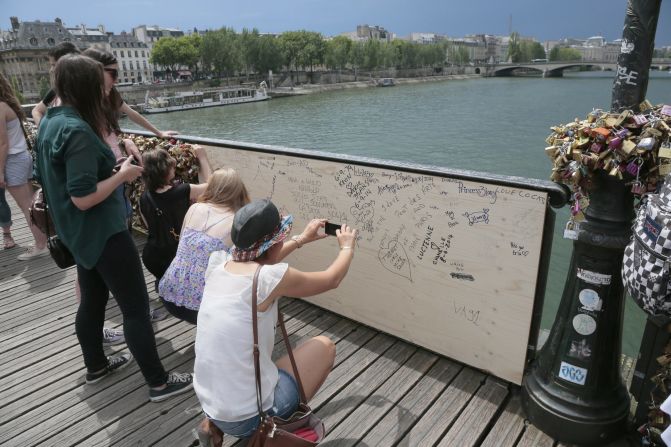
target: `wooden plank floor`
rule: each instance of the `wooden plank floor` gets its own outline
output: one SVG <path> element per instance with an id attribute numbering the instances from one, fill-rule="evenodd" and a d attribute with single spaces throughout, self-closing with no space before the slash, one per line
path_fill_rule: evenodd
<path id="1" fill-rule="evenodd" d="M 74 269 L 61 270 L 47 257 L 25 262 L 15 261 L 22 248 L 0 251 L 0 446 L 198 446 L 192 432 L 203 415 L 194 393 L 182 395 L 158 404 L 149 402 L 147 389 L 136 364 L 95 385 L 86 385 L 80 349 L 74 331 L 74 319 L 77 307 L 74 290 Z M 311 404 L 327 425 L 328 435 L 322 446 L 552 446 L 558 444 L 525 421 L 520 405 L 518 387 L 365 326 L 297 300 L 283 299 L 281 305 L 287 317 L 287 327 L 292 343 L 320 334 L 330 336 L 337 344 L 336 366 Z M 191 371 L 193 367 L 195 328 L 170 317 L 154 324 L 159 353 L 167 370 Z M 17 242 L 26 247 L 32 240 L 24 220 L 13 206 L 15 224 L 11 229 Z M 106 326 L 120 328 L 123 320 L 114 301 L 110 300 Z M 278 337 L 275 355 L 284 354 L 284 346 Z M 240 444 L 237 439 L 226 436 L 224 446 Z M 157 296 L 151 291 L 152 306 L 158 306 Z M 107 351 L 111 353 L 127 349 L 121 345 Z M 147 284 L 154 279 L 146 272 Z M 143 237 L 137 237 L 138 246 L 142 245 Z"/>

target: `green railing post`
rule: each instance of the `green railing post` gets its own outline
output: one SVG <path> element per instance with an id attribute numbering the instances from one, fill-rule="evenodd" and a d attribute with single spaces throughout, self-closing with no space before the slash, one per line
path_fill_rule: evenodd
<path id="1" fill-rule="evenodd" d="M 629 413 L 629 396 L 620 374 L 620 361 L 624 298 L 621 274 L 623 251 L 630 238 L 632 220 L 634 216 L 632 193 L 621 181 L 601 170 L 594 173 L 590 195 L 590 205 L 585 212 L 586 220 L 581 223 L 560 305 L 548 339 L 532 363 L 523 381 L 522 403 L 530 422 L 557 440 L 583 445 L 602 443 L 613 439 L 623 433 Z M 628 0 L 622 46 L 614 82 L 611 110 L 636 109 L 645 98 L 661 0 Z"/>

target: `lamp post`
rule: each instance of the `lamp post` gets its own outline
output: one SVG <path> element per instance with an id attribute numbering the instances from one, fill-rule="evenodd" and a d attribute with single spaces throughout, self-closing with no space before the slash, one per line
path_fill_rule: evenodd
<path id="1" fill-rule="evenodd" d="M 585 221 L 581 223 L 559 308 L 548 338 L 523 379 L 522 404 L 530 421 L 544 432 L 561 441 L 578 444 L 596 444 L 614 439 L 624 431 L 629 411 L 629 395 L 621 378 L 619 368 L 624 302 L 621 274 L 623 251 L 630 238 L 632 220 L 634 216 L 632 193 L 621 181 L 600 169 L 593 174 L 590 191 L 590 205 L 585 211 Z M 645 98 L 661 0 L 628 0 L 623 34 L 623 41 L 613 88 L 611 110 L 616 111 L 636 108 Z"/>

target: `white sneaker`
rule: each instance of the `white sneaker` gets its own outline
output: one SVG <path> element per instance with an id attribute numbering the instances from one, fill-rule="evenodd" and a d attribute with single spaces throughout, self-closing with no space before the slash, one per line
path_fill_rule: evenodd
<path id="1" fill-rule="evenodd" d="M 39 249 L 33 246 L 31 246 L 27 251 L 17 256 L 18 261 L 25 261 L 45 256 L 49 254 L 49 251 L 47 247 L 42 248 L 44 249 Z"/>
<path id="2" fill-rule="evenodd" d="M 124 332 L 120 330 L 108 328 L 103 328 L 103 346 L 110 346 L 120 344 L 125 341 Z"/>

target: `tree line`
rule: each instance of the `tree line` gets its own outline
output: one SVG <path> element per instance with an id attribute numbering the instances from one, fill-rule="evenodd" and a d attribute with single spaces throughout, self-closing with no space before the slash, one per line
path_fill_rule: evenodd
<path id="1" fill-rule="evenodd" d="M 150 58 L 151 62 L 173 71 L 182 66 L 188 67 L 195 73 L 229 76 L 238 73 L 267 73 L 269 69 L 278 72 L 284 70 L 293 71 L 298 70 L 313 71 L 317 66 L 335 70 L 352 69 L 366 69 L 442 67 L 448 58 L 459 63 L 468 63 L 468 53 L 445 42 L 430 44 L 419 44 L 397 39 L 390 42 L 376 40 L 356 41 L 342 35 L 326 41 L 320 33 L 302 30 L 285 32 L 277 36 L 260 34 L 256 29 L 245 29 L 239 34 L 231 28 L 224 27 L 218 30 L 208 31 L 204 35 L 194 34 L 175 38 L 171 37 L 162 38 L 154 44 Z"/>
<path id="2" fill-rule="evenodd" d="M 223 27 L 203 33 L 179 37 L 164 37 L 155 43 L 150 58 L 151 62 L 173 71 L 180 67 L 187 67 L 198 76 L 199 72 L 221 77 L 244 73 L 260 73 L 287 71 L 313 71 L 317 67 L 324 67 L 333 70 L 355 69 L 374 70 L 391 68 L 406 69 L 434 67 L 443 67 L 447 61 L 458 66 L 470 63 L 469 51 L 466 47 L 449 41 L 427 44 L 423 44 L 397 39 L 390 42 L 371 39 L 363 41 L 355 41 L 345 36 L 338 36 L 326 41 L 321 33 L 303 30 L 285 32 L 277 36 L 262 34 L 256 29 L 244 29 L 239 34 L 233 28 Z M 535 59 L 547 59 L 551 61 L 574 60 L 582 58 L 576 49 L 556 47 L 547 55 L 541 43 L 520 38 L 517 32 L 510 34 L 507 59 L 515 63 L 529 62 Z"/>

